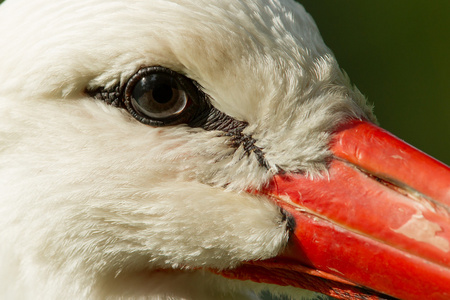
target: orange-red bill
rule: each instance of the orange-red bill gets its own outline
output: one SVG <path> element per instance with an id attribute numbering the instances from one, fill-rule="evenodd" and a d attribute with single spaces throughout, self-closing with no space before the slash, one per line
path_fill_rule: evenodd
<path id="1" fill-rule="evenodd" d="M 293 286 L 317 291 L 342 299 L 388 299 L 392 297 L 403 299 L 450 299 L 450 168 L 426 155 L 373 124 L 362 121 L 351 121 L 337 130 L 331 145 L 334 156 L 324 177 L 311 179 L 302 174 L 290 173 L 276 175 L 263 193 L 272 199 L 295 219 L 296 225 L 287 248 L 280 256 L 270 260 L 250 262 L 237 269 L 224 271 L 222 275 L 239 279 Z"/>

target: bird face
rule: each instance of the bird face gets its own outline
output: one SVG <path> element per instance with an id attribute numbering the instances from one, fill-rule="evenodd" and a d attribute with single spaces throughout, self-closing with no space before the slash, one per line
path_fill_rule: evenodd
<path id="1" fill-rule="evenodd" d="M 151 299 L 228 299 L 248 296 L 247 289 L 260 290 L 268 286 L 227 279 L 221 276 L 246 262 L 270 260 L 291 247 L 301 225 L 294 207 L 277 203 L 287 194 L 269 189 L 275 182 L 284 183 L 283 174 L 300 174 L 307 182 L 328 178 L 332 156 L 330 145 L 337 127 L 352 119 L 376 121 L 363 96 L 352 86 L 323 42 L 313 21 L 300 5 L 290 1 L 177 1 L 60 1 L 38 0 L 28 3 L 18 0 L 7 0 L 0 8 L 0 70 L 0 134 L 1 224 L 2 286 L 6 296 L 18 298 L 64 298 L 147 297 Z M 296 296 L 299 290 L 285 287 L 284 292 Z"/>

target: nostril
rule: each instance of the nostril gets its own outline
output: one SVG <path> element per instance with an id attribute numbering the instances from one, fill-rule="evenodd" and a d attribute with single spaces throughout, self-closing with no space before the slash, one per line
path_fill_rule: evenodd
<path id="1" fill-rule="evenodd" d="M 281 222 L 282 224 L 286 224 L 286 229 L 291 232 L 294 232 L 296 227 L 296 222 L 293 216 L 287 211 L 283 209 L 280 209 L 282 216 Z"/>

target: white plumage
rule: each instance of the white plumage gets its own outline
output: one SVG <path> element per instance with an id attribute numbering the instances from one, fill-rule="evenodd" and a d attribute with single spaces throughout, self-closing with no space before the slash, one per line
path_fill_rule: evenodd
<path id="1" fill-rule="evenodd" d="M 246 189 L 259 188 L 280 169 L 306 172 L 315 177 L 326 168 L 330 131 L 340 122 L 350 117 L 374 119 L 362 95 L 352 87 L 321 38 L 313 21 L 301 6 L 292 1 L 270 0 L 247 1 L 173 0 L 129 1 L 122 0 L 36 1 L 8 0 L 0 6 L 0 229 L 0 299 L 13 299 L 241 299 L 267 288 L 267 285 L 227 280 L 202 268 L 231 268 L 244 261 L 275 257 L 286 245 L 288 236 L 285 222 L 278 208 L 265 198 L 245 193 Z M 262 168 L 254 154 L 247 156 L 242 147 L 235 149 L 229 146 L 230 138 L 218 132 L 185 126 L 153 127 L 137 122 L 126 110 L 111 106 L 86 94 L 86 90 L 125 84 L 138 69 L 145 66 L 164 66 L 198 82 L 214 107 L 232 117 L 249 123 L 244 132 L 252 136 L 264 151 L 269 168 Z M 279 287 L 287 293 L 296 296 L 298 290 Z"/>

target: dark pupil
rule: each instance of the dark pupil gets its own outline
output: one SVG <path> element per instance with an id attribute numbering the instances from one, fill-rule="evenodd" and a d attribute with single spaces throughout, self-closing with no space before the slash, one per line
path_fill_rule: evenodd
<path id="1" fill-rule="evenodd" d="M 172 78 L 165 74 L 152 74 L 141 79 L 136 85 L 133 91 L 133 97 L 135 100 L 143 109 L 151 111 L 162 111 L 166 109 L 175 104 L 170 101 L 176 101 L 178 96 L 174 93 L 179 89 L 176 82 Z"/>
<path id="2" fill-rule="evenodd" d="M 135 110 L 147 117 L 159 119 L 157 118 L 165 118 L 179 114 L 186 106 L 187 100 L 187 96 L 184 90 L 180 85 L 177 80 L 168 74 L 162 73 L 155 73 L 143 77 L 137 82 L 132 91 L 131 104 Z"/>
<path id="3" fill-rule="evenodd" d="M 173 92 L 171 86 L 165 83 L 162 83 L 154 87 L 152 94 L 154 100 L 159 103 L 163 104 L 168 102 L 172 99 L 173 95 Z"/>

